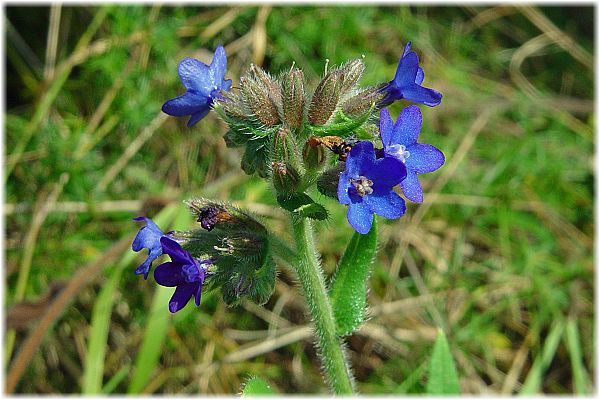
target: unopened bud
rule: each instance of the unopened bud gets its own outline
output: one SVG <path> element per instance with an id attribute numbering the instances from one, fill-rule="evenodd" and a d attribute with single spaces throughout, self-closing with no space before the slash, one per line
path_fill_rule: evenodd
<path id="1" fill-rule="evenodd" d="M 327 74 L 321 81 L 316 88 L 311 101 L 308 112 L 308 119 L 311 124 L 316 125 L 325 125 L 333 114 L 336 108 L 342 91 L 343 83 L 343 74 L 338 70 L 334 70 Z"/>
<path id="2" fill-rule="evenodd" d="M 386 96 L 376 87 L 372 87 L 366 89 L 351 97 L 342 104 L 342 110 L 346 116 L 356 116 L 361 115 L 376 107 L 379 102 Z"/>
<path id="3" fill-rule="evenodd" d="M 288 164 L 280 162 L 272 162 L 271 166 L 272 168 L 272 177 L 274 186 L 277 192 L 285 194 L 294 193 L 298 189 L 300 181 L 300 177 L 298 172 L 295 168 Z"/>
<path id="4" fill-rule="evenodd" d="M 252 78 L 244 76 L 240 78 L 240 83 L 247 105 L 252 111 L 255 116 L 264 124 L 268 126 L 272 126 L 278 124 L 280 121 L 278 112 L 274 103 L 269 94 L 269 88 L 260 83 Z"/>
<path id="5" fill-rule="evenodd" d="M 185 201 L 185 203 L 196 217 L 202 228 L 208 231 L 215 229 L 226 233 L 244 231 L 266 233 L 266 229 L 248 213 L 231 205 L 201 198 L 195 198 Z"/>
<path id="6" fill-rule="evenodd" d="M 304 75 L 301 69 L 293 68 L 283 76 L 282 84 L 283 102 L 283 111 L 284 119 L 288 126 L 293 129 L 296 129 L 302 126 L 304 111 L 304 101 L 305 97 L 304 84 Z"/>
<path id="7" fill-rule="evenodd" d="M 365 69 L 364 63 L 362 59 L 356 59 L 348 62 L 341 67 L 340 71 L 344 76 L 342 88 L 342 94 L 349 92 L 360 80 Z"/>
<path id="8" fill-rule="evenodd" d="M 268 73 L 258 66 L 253 63 L 250 68 L 250 73 L 256 82 L 262 85 L 261 86 L 267 90 L 268 94 L 272 101 L 278 111 L 281 111 L 282 107 L 282 91 L 280 83 L 276 80 Z"/>
<path id="9" fill-rule="evenodd" d="M 318 143 L 314 140 L 306 140 L 303 150 L 303 159 L 305 167 L 308 169 L 316 170 L 322 167 L 326 160 L 326 156 L 324 148 Z"/>
<path id="10" fill-rule="evenodd" d="M 247 120 L 250 116 L 250 111 L 244 102 L 243 97 L 239 91 L 232 90 L 230 91 L 223 91 L 221 97 L 215 103 L 215 107 L 221 107 L 227 116 L 231 118 L 235 118 L 241 120 Z"/>

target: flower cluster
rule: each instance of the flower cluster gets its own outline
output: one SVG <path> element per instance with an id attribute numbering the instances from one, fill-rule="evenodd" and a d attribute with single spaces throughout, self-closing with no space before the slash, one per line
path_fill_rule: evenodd
<path id="1" fill-rule="evenodd" d="M 248 213 L 228 205 L 201 199 L 192 199 L 187 202 L 188 207 L 197 218 L 200 228 L 187 231 L 172 231 L 165 234 L 151 219 L 144 217 L 135 218 L 136 221 L 145 221 L 146 225 L 141 228 L 133 241 L 132 249 L 137 252 L 148 248 L 148 257 L 134 272 L 147 278 L 153 261 L 163 254 L 170 256 L 171 261 L 156 266 L 153 276 L 156 282 L 165 287 L 177 287 L 169 303 L 169 309 L 173 314 L 183 308 L 193 296 L 199 306 L 202 291 L 220 288 L 224 299 L 229 304 L 236 304 L 245 296 L 261 304 L 267 301 L 273 291 L 275 280 L 275 271 L 270 252 L 267 232 L 264 226 Z"/>
<path id="2" fill-rule="evenodd" d="M 152 220 L 145 217 L 137 217 L 135 221 L 144 220 L 147 224 L 140 229 L 133 242 L 132 249 L 137 252 L 146 247 L 149 251 L 148 258 L 136 269 L 135 274 L 143 274 L 146 280 L 149 273 L 152 262 L 162 254 L 167 254 L 172 261 L 161 264 L 154 270 L 154 278 L 160 285 L 170 287 L 177 287 L 169 303 L 169 310 L 173 313 L 177 312 L 187 304 L 194 296 L 196 305 L 200 305 L 200 295 L 204 281 L 208 273 L 206 268 L 214 263 L 212 259 L 196 259 L 188 252 L 182 249 L 180 245 L 172 236 L 164 234 Z"/>
<path id="3" fill-rule="evenodd" d="M 404 49 L 393 80 L 370 87 L 357 86 L 365 69 L 364 57 L 326 69 L 324 76 L 313 90 L 309 90 L 302 70 L 294 66 L 275 77 L 254 64 L 243 74 L 235 87 L 225 77 L 227 61 L 224 48 L 217 46 L 210 66 L 189 57 L 179 63 L 178 73 L 187 92 L 164 103 L 162 110 L 172 116 L 191 116 L 186 125 L 192 126 L 213 110 L 229 127 L 224 137 L 227 147 L 242 148 L 241 167 L 247 174 L 256 174 L 270 182 L 276 194 L 278 204 L 296 218 L 329 219 L 329 211 L 311 197 L 313 188 L 347 206 L 347 220 L 358 233 L 365 234 L 371 230 L 374 214 L 390 219 L 400 218 L 406 211 L 405 201 L 394 188 L 398 187 L 405 198 L 416 203 L 423 203 L 423 191 L 417 175 L 438 170 L 444 163 L 444 154 L 433 145 L 417 143 L 423 121 L 419 106 L 410 105 L 403 109 L 395 122 L 386 107 L 396 101 L 405 100 L 433 107 L 441 103 L 442 94 L 423 85 L 424 73 L 409 41 Z M 203 286 L 209 289 L 220 287 L 225 301 L 233 305 L 244 295 L 259 303 L 265 303 L 273 289 L 275 270 L 271 255 L 267 230 L 248 213 L 230 206 L 202 199 L 193 199 L 187 204 L 197 217 L 200 228 L 192 231 L 163 233 L 150 219 L 139 217 L 147 223 L 139 232 L 132 245 L 134 251 L 148 248 L 148 257 L 134 272 L 147 278 L 153 261 L 164 253 L 172 260 L 158 266 L 153 275 L 159 285 L 177 287 L 169 305 L 170 312 L 179 311 L 193 296 L 198 306 Z"/>

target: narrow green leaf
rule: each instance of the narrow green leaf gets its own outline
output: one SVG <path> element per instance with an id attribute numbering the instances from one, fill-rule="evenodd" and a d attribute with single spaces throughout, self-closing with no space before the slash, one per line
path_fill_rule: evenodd
<path id="1" fill-rule="evenodd" d="M 574 392 L 577 394 L 584 395 L 591 394 L 592 381 L 590 382 L 588 375 L 583 364 L 583 360 L 581 347 L 577 325 L 577 322 L 575 318 L 569 318 L 566 325 L 565 338 L 566 346 L 568 350 L 570 358 L 573 377 L 573 382 Z"/>
<path id="2" fill-rule="evenodd" d="M 242 397 L 249 396 L 255 396 L 274 395 L 276 394 L 268 383 L 262 379 L 258 377 L 251 377 L 245 384 L 242 391 Z"/>
<path id="3" fill-rule="evenodd" d="M 328 216 L 327 210 L 322 205 L 315 202 L 311 197 L 304 193 L 297 193 L 295 194 L 286 196 L 282 195 L 278 196 L 277 200 L 280 206 L 286 210 L 304 218 L 309 218 L 319 220 L 325 220 Z"/>
<path id="4" fill-rule="evenodd" d="M 117 371 L 104 386 L 102 389 L 102 394 L 110 394 L 114 392 L 120 382 L 122 382 L 127 376 L 131 368 L 131 364 L 126 364 Z"/>
<path id="5" fill-rule="evenodd" d="M 442 330 L 439 330 L 437 338 L 434 347 L 429 367 L 429 374 L 426 389 L 426 393 L 432 395 L 455 395 L 460 394 L 460 389 L 457 372 L 455 366 L 446 338 Z"/>
<path id="6" fill-rule="evenodd" d="M 519 393 L 521 395 L 532 395 L 540 392 L 542 388 L 543 375 L 553 359 L 565 327 L 564 319 L 560 318 L 556 319 L 544 343 L 541 353 L 537 355 L 525 381 Z"/>
<path id="7" fill-rule="evenodd" d="M 169 320 L 171 315 L 168 309 L 169 300 L 174 291 L 173 288 L 169 288 L 157 285 L 154 295 L 149 317 L 142 342 L 137 354 L 134 366 L 134 373 L 127 390 L 127 394 L 137 394 L 141 392 L 147 384 L 150 379 L 159 360 L 162 350 L 163 343 L 166 336 L 169 325 Z M 184 208 L 180 206 L 173 225 L 175 229 L 189 225 L 192 218 L 191 214 Z"/>
<path id="8" fill-rule="evenodd" d="M 133 251 L 127 250 L 124 254 L 119 264 L 113 269 L 108 282 L 104 285 L 99 294 L 93 308 L 89 339 L 87 349 L 87 355 L 85 360 L 82 384 L 82 394 L 100 394 L 101 392 L 104 369 L 104 363 L 107 347 L 108 334 L 113 307 L 114 295 L 124 269 L 132 263 L 137 256 Z M 176 205 L 171 205 L 162 210 L 153 220 L 160 226 L 165 226 L 169 224 L 176 210 Z"/>
<path id="9" fill-rule="evenodd" d="M 372 229 L 365 235 L 355 232 L 346 249 L 330 285 L 330 295 L 336 323 L 336 330 L 339 335 L 349 335 L 363 323 L 366 306 L 366 287 L 372 264 L 375 257 L 377 244 L 377 223 L 374 215 Z"/>

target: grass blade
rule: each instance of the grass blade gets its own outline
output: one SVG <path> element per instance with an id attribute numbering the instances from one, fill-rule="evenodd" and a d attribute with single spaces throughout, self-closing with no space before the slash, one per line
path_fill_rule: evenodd
<path id="1" fill-rule="evenodd" d="M 574 393 L 582 395 L 591 394 L 591 388 L 592 384 L 589 380 L 588 375 L 583 364 L 581 345 L 579 338 L 579 334 L 576 320 L 570 317 L 567 321 L 565 333 L 565 343 L 569 353 L 573 377 L 573 387 Z"/>
<path id="2" fill-rule="evenodd" d="M 542 381 L 543 375 L 554 357 L 565 326 L 565 321 L 561 318 L 556 320 L 544 343 L 542 351 L 536 358 L 526 379 L 521 389 L 520 394 L 523 395 L 532 395 L 540 392 L 542 388 Z"/>
<path id="3" fill-rule="evenodd" d="M 460 387 L 456 368 L 446 338 L 442 330 L 439 330 L 437 338 L 434 347 L 430 363 L 429 374 L 426 389 L 426 393 L 432 395 L 451 395 L 460 394 Z"/>

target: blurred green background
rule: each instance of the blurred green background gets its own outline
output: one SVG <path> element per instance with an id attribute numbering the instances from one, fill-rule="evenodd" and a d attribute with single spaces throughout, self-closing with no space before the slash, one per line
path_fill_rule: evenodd
<path id="1" fill-rule="evenodd" d="M 191 130 L 185 127 L 186 118 L 167 117 L 159 111 L 163 102 L 184 92 L 176 71 L 178 61 L 187 55 L 209 63 L 214 47 L 224 43 L 228 57 L 228 76 L 235 82 L 252 61 L 277 74 L 296 62 L 314 88 L 328 58 L 333 65 L 364 54 L 366 67 L 363 85 L 391 80 L 406 42 L 411 40 L 425 71 L 425 84 L 444 93 L 442 104 L 435 108 L 421 107 L 425 118 L 420 140 L 444 150 L 446 166 L 420 179 L 426 192 L 424 205 L 409 204 L 406 216 L 397 221 L 380 220 L 381 249 L 369 283 L 370 320 L 346 342 L 361 394 L 408 394 L 424 392 L 427 365 L 438 326 L 445 330 L 465 394 L 591 393 L 594 386 L 593 223 L 594 167 L 593 39 L 594 11 L 593 7 L 413 7 L 223 7 L 120 6 L 76 7 L 55 5 L 19 7 L 13 4 L 4 8 L 6 62 L 4 132 L 5 303 L 6 327 L 4 346 L 6 391 L 21 393 L 142 393 L 235 394 L 250 375 L 263 376 L 278 393 L 326 393 L 296 277 L 282 265 L 274 295 L 263 308 L 250 303 L 228 309 L 217 295 L 204 295 L 202 307 L 189 306 L 172 318 L 166 305 L 172 291 L 132 274 L 144 257 L 128 248 L 139 226 L 130 220 L 137 215 L 159 216 L 163 228 L 184 229 L 194 222 L 181 200 L 200 195 L 234 202 L 263 216 L 270 230 L 289 238 L 288 222 L 265 182 L 243 174 L 239 166 L 241 152 L 224 147 L 225 125 L 211 114 Z M 353 230 L 345 221 L 345 207 L 321 197 L 332 214 L 329 222 L 316 224 L 326 273 L 331 275 Z M 407 103 L 391 106 L 394 119 Z"/>

